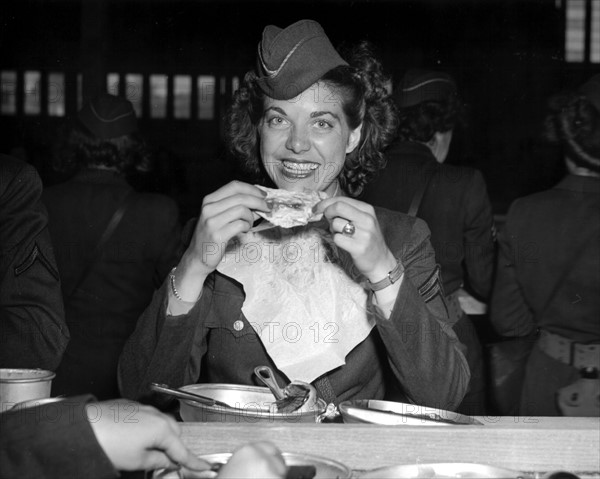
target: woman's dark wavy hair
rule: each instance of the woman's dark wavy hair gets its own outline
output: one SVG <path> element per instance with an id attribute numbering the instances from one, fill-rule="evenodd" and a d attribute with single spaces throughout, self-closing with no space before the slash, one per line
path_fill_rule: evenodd
<path id="1" fill-rule="evenodd" d="M 574 92 L 562 92 L 550 98 L 548 102 L 548 112 L 544 121 L 544 128 L 543 135 L 549 142 L 561 145 L 564 149 L 567 157 L 577 165 L 600 173 L 600 112 L 586 97 Z"/>
<path id="2" fill-rule="evenodd" d="M 387 78 L 383 73 L 381 63 L 375 58 L 371 45 L 367 42 L 361 42 L 349 50 L 345 58 L 349 65 L 336 67 L 325 74 L 320 81 L 325 83 L 342 98 L 342 106 L 350 129 L 355 129 L 362 123 L 361 140 L 353 152 L 347 154 L 345 164 L 339 176 L 340 186 L 349 196 L 355 197 L 361 194 L 364 187 L 385 164 L 384 150 L 395 138 L 397 123 L 396 108 L 385 87 Z M 258 124 L 263 114 L 264 102 L 264 95 L 256 83 L 256 74 L 250 71 L 245 77 L 242 85 L 236 93 L 226 119 L 228 147 L 231 153 L 242 162 L 245 169 L 259 182 L 270 182 L 260 159 L 258 129 Z"/>
<path id="3" fill-rule="evenodd" d="M 71 174 L 83 168 L 101 166 L 116 168 L 119 173 L 130 173 L 136 171 L 147 171 L 150 164 L 150 155 L 148 147 L 138 132 L 110 139 L 99 139 L 90 132 L 78 120 L 61 131 L 61 139 L 55 148 L 53 163 L 53 168 L 62 173 Z"/>
<path id="4" fill-rule="evenodd" d="M 433 137 L 436 132 L 445 132 L 465 123 L 465 108 L 459 96 L 455 94 L 448 97 L 445 101 L 426 101 L 413 106 L 399 109 L 398 113 L 399 121 L 398 136 L 399 140 L 404 141 L 428 142 Z"/>

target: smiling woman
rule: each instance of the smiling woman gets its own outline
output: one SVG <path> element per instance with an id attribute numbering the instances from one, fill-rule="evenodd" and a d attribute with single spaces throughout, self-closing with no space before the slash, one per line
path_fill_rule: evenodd
<path id="1" fill-rule="evenodd" d="M 385 77 L 365 43 L 341 58 L 318 23 L 304 19 L 284 29 L 271 25 L 264 28 L 256 69 L 248 73 L 235 96 L 227 121 L 229 148 L 256 177 L 256 182 L 297 194 L 318 195 L 321 200 L 311 210 L 323 219 L 268 229 L 253 228 L 256 221 L 270 215 L 274 203 L 262 187 L 233 181 L 205 197 L 199 219 L 188 224 L 184 255 L 137 324 L 120 360 L 121 391 L 126 397 L 141 398 L 150 394 L 150 382 L 168 383 L 176 387 L 197 382 L 255 384 L 254 368 L 267 364 L 281 383 L 298 380 L 313 384 L 322 400 L 335 403 L 348 399 L 383 399 L 396 392 L 407 401 L 451 410 L 460 403 L 470 376 L 460 344 L 450 327 L 427 227 L 421 220 L 370 205 L 356 199 L 369 179 L 384 165 L 382 151 L 395 135 L 396 113 L 385 88 Z"/>

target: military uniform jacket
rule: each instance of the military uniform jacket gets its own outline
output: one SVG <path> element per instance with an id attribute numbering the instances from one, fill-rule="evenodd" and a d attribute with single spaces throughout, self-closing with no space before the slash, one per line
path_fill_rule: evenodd
<path id="1" fill-rule="evenodd" d="M 407 213 L 415 193 L 424 182 L 426 167 L 432 169 L 433 173 L 423 197 L 417 216 L 425 220 L 431 231 L 431 240 L 437 260 L 441 267 L 445 294 L 453 293 L 464 283 L 470 291 L 483 299 L 487 298 L 491 289 L 494 261 L 493 214 L 484 179 L 479 171 L 471 168 L 439 164 L 427 146 L 413 142 L 397 142 L 386 153 L 387 165 L 378 178 L 369 184 L 363 199 L 371 204 Z"/>
<path id="2" fill-rule="evenodd" d="M 525 336 L 538 327 L 579 342 L 598 342 L 600 338 L 600 217 L 600 178 L 569 175 L 552 189 L 516 200 L 509 209 L 505 226 L 499 237 L 500 250 L 497 273 L 491 307 L 491 320 L 498 332 L 506 336 Z M 574 258 L 574 263 L 566 264 Z"/>
<path id="3" fill-rule="evenodd" d="M 154 290 L 158 288 L 176 261 L 181 234 L 177 204 L 171 199 L 163 195 L 134 192 L 122 176 L 105 170 L 83 170 L 71 180 L 46 189 L 43 198 L 49 213 L 49 228 L 55 248 L 65 296 L 66 317 L 71 333 L 71 340 L 53 386 L 56 394 L 75 394 L 92 393 L 100 400 L 118 397 L 116 374 L 118 357 L 125 341 L 134 328 L 138 317 L 150 302 Z M 83 270 L 90 260 L 94 249 L 112 216 L 127 194 L 131 194 L 124 216 L 82 283 L 71 293 Z"/>
<path id="4" fill-rule="evenodd" d="M 40 200 L 42 192 L 42 183 L 35 169 L 31 166 L 12 157 L 0 155 L 0 368 L 40 368 L 54 371 L 58 366 L 69 339 L 69 333 L 65 320 L 59 275 L 48 231 L 46 211 Z"/>
<path id="5" fill-rule="evenodd" d="M 460 344 L 450 326 L 427 227 L 421 220 L 384 209 L 376 209 L 377 218 L 389 248 L 405 265 L 405 273 L 391 317 L 387 320 L 371 305 L 369 314 L 375 315 L 376 325 L 370 335 L 346 356 L 346 364 L 325 374 L 339 402 L 347 399 L 384 398 L 388 381 L 402 391 L 407 399 L 415 403 L 451 409 L 460 403 L 469 381 L 469 370 Z M 124 348 L 119 365 L 121 390 L 124 396 L 159 403 L 164 397 L 149 397 L 150 382 L 166 383 L 176 387 L 201 382 L 257 385 L 253 371 L 256 366 L 267 365 L 274 370 L 281 384 L 284 377 L 268 356 L 258 336 L 241 311 L 245 293 L 240 284 L 218 272 L 213 272 L 206 280 L 201 297 L 186 315 L 167 316 L 168 284 L 164 284 L 140 319 L 137 327 Z"/>

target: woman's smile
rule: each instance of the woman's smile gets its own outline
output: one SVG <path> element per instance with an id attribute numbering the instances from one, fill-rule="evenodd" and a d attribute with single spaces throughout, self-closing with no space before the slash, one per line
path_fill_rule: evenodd
<path id="1" fill-rule="evenodd" d="M 305 178 L 313 174 L 314 171 L 319 167 L 319 163 L 300 161 L 285 159 L 281 161 L 281 163 L 283 170 L 283 175 L 291 179 Z"/>

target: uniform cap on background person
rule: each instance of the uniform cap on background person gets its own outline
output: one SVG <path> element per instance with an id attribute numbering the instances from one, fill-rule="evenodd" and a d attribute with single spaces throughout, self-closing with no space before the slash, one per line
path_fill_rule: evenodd
<path id="1" fill-rule="evenodd" d="M 329 40 L 320 24 L 312 20 L 301 20 L 283 29 L 273 25 L 269 25 L 264 29 L 261 41 L 258 46 L 257 70 L 258 74 L 258 85 L 265 94 L 277 100 L 286 100 L 294 98 L 320 79 L 328 71 L 338 66 L 347 64 L 337 52 Z"/>
<path id="2" fill-rule="evenodd" d="M 85 104 L 79 112 L 78 117 L 79 121 L 97 138 L 105 140 L 126 135 L 137 130 L 137 122 L 135 112 L 131 103 L 124 98 L 104 93 L 95 97 Z"/>
<path id="3" fill-rule="evenodd" d="M 596 108 L 600 113 L 600 74 L 597 74 L 590 79 L 579 88 L 579 92 L 585 96 Z"/>
<path id="4" fill-rule="evenodd" d="M 392 94 L 400 108 L 410 107 L 426 101 L 443 101 L 456 94 L 457 92 L 455 83 L 451 76 L 446 73 L 433 71 L 412 69 L 408 71 L 401 80 L 396 91 Z"/>

